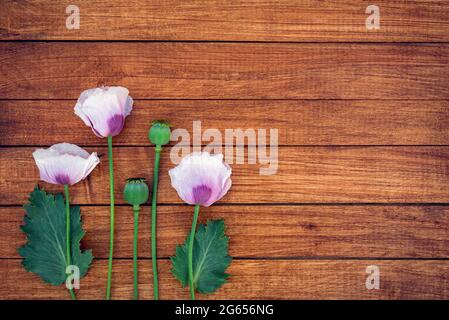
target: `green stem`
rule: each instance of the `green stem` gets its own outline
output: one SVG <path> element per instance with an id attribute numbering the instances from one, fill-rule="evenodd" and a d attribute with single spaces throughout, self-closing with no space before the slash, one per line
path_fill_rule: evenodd
<path id="1" fill-rule="evenodd" d="M 134 227 L 133 248 L 133 259 L 134 281 L 134 300 L 138 300 L 138 259 L 137 261 L 138 255 L 138 228 L 139 220 L 138 222 L 139 216 L 140 207 L 139 205 L 135 205 L 133 206 L 134 218 Z"/>
<path id="2" fill-rule="evenodd" d="M 108 267 L 107 286 L 106 299 L 110 301 L 111 295 L 111 291 L 112 269 L 113 260 L 114 240 L 114 225 L 115 221 L 114 214 L 114 204 L 115 200 L 114 195 L 114 169 L 113 164 L 112 141 L 112 136 L 107 137 L 108 145 L 108 155 L 109 165 L 110 187 L 110 235 L 109 254 Z"/>
<path id="3" fill-rule="evenodd" d="M 67 256 L 66 260 L 67 266 L 71 266 L 71 248 L 70 233 L 71 229 L 70 224 L 70 205 L 69 203 L 70 201 L 68 185 L 66 184 L 65 183 L 64 187 L 66 210 L 66 256 Z M 76 296 L 73 290 L 74 289 L 68 289 L 70 293 L 71 297 L 72 300 L 76 300 Z"/>
<path id="4" fill-rule="evenodd" d="M 156 253 L 157 248 L 156 243 L 157 207 L 157 200 L 158 178 L 159 166 L 160 160 L 160 156 L 162 148 L 160 145 L 156 145 L 155 150 L 154 168 L 153 179 L 152 202 L 152 210 L 151 233 L 151 239 L 152 257 L 153 279 L 153 284 L 154 300 L 159 300 L 158 287 L 158 281 L 157 258 L 157 251 Z"/>
<path id="5" fill-rule="evenodd" d="M 193 249 L 195 233 L 198 218 L 200 207 L 200 205 L 195 205 L 194 213 L 194 217 L 192 223 L 191 231 L 189 240 L 188 257 L 188 269 L 189 283 L 191 300 L 195 300 L 195 292 L 193 277 Z"/>

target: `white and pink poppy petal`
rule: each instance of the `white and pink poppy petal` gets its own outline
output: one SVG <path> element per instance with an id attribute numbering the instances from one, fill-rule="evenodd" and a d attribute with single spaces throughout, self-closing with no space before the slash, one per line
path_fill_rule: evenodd
<path id="1" fill-rule="evenodd" d="M 68 155 L 61 155 L 54 157 L 49 157 L 43 160 L 35 160 L 40 172 L 41 180 L 49 183 L 63 185 L 67 184 L 70 185 L 74 184 L 78 182 L 83 178 L 85 169 L 85 160 L 79 157 L 72 156 Z"/>
<path id="2" fill-rule="evenodd" d="M 227 192 L 228 192 L 232 185 L 232 181 L 229 176 L 224 182 L 222 188 L 222 192 L 219 197 L 220 200 Z"/>
<path id="3" fill-rule="evenodd" d="M 119 104 L 122 109 L 122 112 L 125 113 L 125 107 L 128 99 L 129 91 L 127 88 L 118 86 L 113 86 L 111 87 L 106 87 L 107 91 L 106 93 L 109 95 L 117 97 Z"/>
<path id="4" fill-rule="evenodd" d="M 83 112 L 89 120 L 90 126 L 95 134 L 100 137 L 106 137 L 115 135 L 122 130 L 125 116 L 121 108 L 117 97 L 112 95 L 102 94 L 87 97 L 82 110 Z"/>
<path id="5" fill-rule="evenodd" d="M 87 178 L 87 177 L 100 162 L 100 160 L 96 152 L 94 152 L 86 159 L 88 160 L 86 163 L 84 173 L 83 175 L 83 179 Z"/>
<path id="6" fill-rule="evenodd" d="M 131 113 L 133 106 L 133 101 L 132 97 L 128 96 L 126 101 L 125 108 L 125 117 L 127 117 Z"/>
<path id="7" fill-rule="evenodd" d="M 209 206 L 223 197 L 227 192 L 231 186 L 231 182 L 230 178 L 232 170 L 228 165 L 224 163 L 222 155 L 216 155 L 212 156 L 205 151 L 200 153 L 193 153 L 183 158 L 178 166 L 169 171 L 172 185 L 178 193 L 181 199 L 190 204 L 196 205 Z"/>
<path id="8" fill-rule="evenodd" d="M 185 202 L 193 205 L 194 201 L 192 191 L 193 187 L 191 186 L 197 184 L 189 178 L 191 176 L 179 165 L 169 171 L 169 175 L 171 179 L 171 183 L 173 187 L 177 192 L 180 198 Z"/>
<path id="9" fill-rule="evenodd" d="M 49 149 L 54 150 L 60 154 L 67 154 L 75 156 L 78 156 L 86 159 L 89 157 L 89 153 L 87 151 L 80 147 L 74 144 L 66 143 L 59 143 L 51 146 Z"/>
<path id="10" fill-rule="evenodd" d="M 32 153 L 39 171 L 41 180 L 50 183 L 55 184 L 66 185 L 64 184 L 72 185 L 87 177 L 88 175 L 95 167 L 99 163 L 99 159 L 96 153 L 89 154 L 78 146 L 66 143 L 57 144 L 47 149 L 39 149 Z"/>
<path id="11" fill-rule="evenodd" d="M 75 113 L 82 119 L 85 124 L 91 128 L 94 133 L 99 137 L 103 137 L 114 136 L 120 133 L 123 129 L 126 116 L 129 115 L 132 109 L 132 98 L 128 96 L 129 90 L 123 87 L 102 87 L 100 88 L 90 89 L 83 92 L 75 106 Z"/>
<path id="12" fill-rule="evenodd" d="M 74 109 L 76 115 L 78 115 L 88 127 L 91 127 L 91 123 L 88 117 L 83 111 L 83 107 L 84 103 L 89 96 L 95 94 L 95 92 L 100 92 L 103 90 L 100 88 L 94 88 L 92 89 L 88 89 L 82 92 L 79 98 L 78 99 Z"/>

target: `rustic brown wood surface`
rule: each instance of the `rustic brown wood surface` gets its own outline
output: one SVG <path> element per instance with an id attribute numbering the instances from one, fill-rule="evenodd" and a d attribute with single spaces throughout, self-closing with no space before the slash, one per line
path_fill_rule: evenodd
<path id="1" fill-rule="evenodd" d="M 20 229 L 28 194 L 37 183 L 51 191 L 61 192 L 62 188 L 41 183 L 31 153 L 37 148 L 64 141 L 84 146 L 89 152 L 98 151 L 102 161 L 88 179 L 72 188 L 72 203 L 81 204 L 86 235 L 81 246 L 92 249 L 96 258 L 77 295 L 81 299 L 103 299 L 105 291 L 108 248 L 109 198 L 106 140 L 97 138 L 72 112 L 75 102 L 82 90 L 101 85 L 126 85 L 136 103 L 121 135 L 114 139 L 117 209 L 113 299 L 132 298 L 132 214 L 121 194 L 125 179 L 137 175 L 152 179 L 153 151 L 146 134 L 152 119 L 170 119 L 174 129 L 186 129 L 193 138 L 193 121 L 201 120 L 201 133 L 213 127 L 224 135 L 226 129 L 267 129 L 278 129 L 278 167 L 276 175 L 259 175 L 266 164 L 248 164 L 249 140 L 245 140 L 244 158 L 233 147 L 233 189 L 217 204 L 201 211 L 200 221 L 224 217 L 230 239 L 230 254 L 235 258 L 230 266 L 231 280 L 213 295 L 199 295 L 199 299 L 449 299 L 449 14 L 449 1 L 375 1 L 380 8 L 381 30 L 367 30 L 365 25 L 367 1 L 290 1 L 255 0 L 226 2 L 162 0 L 155 4 L 143 0 L 77 1 L 81 11 L 81 30 L 66 29 L 66 2 L 0 0 L 0 299 L 69 299 L 66 289 L 44 284 L 38 277 L 25 271 L 16 249 L 27 240 Z M 160 294 L 163 299 L 188 298 L 188 292 L 171 276 L 169 258 L 190 229 L 193 208 L 183 204 L 171 187 L 167 170 L 174 166 L 169 156 L 178 139 L 164 149 L 161 165 L 158 230 L 158 255 L 160 266 Z M 149 205 L 143 206 L 139 237 L 140 297 L 152 300 Z M 378 265 L 381 273 L 381 289 L 366 290 L 367 266 Z M 210 141 L 206 138 L 199 143 L 206 147 Z"/>
<path id="2" fill-rule="evenodd" d="M 326 145 L 447 145 L 449 141 L 449 100 L 427 100 L 421 101 L 387 100 L 136 100 L 132 117 L 127 118 L 125 128 L 120 135 L 114 138 L 114 146 L 148 146 L 149 142 L 147 137 L 149 119 L 170 119 L 174 128 L 185 128 L 193 136 L 193 121 L 201 121 L 201 133 L 211 127 L 224 132 L 232 122 L 232 128 L 245 130 L 253 128 L 266 129 L 268 134 L 270 128 L 278 129 L 279 145 L 305 145 L 309 146 Z M 48 146 L 61 141 L 70 141 L 75 144 L 94 146 L 107 146 L 106 140 L 97 138 L 72 111 L 77 100 L 0 100 L 0 108 L 2 115 L 0 122 L 0 144 L 4 146 Z M 203 145 L 209 144 L 210 140 L 204 139 Z"/>
<path id="3" fill-rule="evenodd" d="M 449 188 L 446 188 L 448 173 L 449 149 L 445 147 L 436 147 L 422 146 L 420 147 L 279 147 L 277 173 L 272 175 L 260 175 L 260 169 L 268 165 L 234 163 L 239 159 L 234 158 L 233 171 L 233 188 L 221 202 L 226 203 L 349 203 L 449 203 Z M 31 155 L 35 148 L 24 147 L 19 149 L 9 147 L 0 149 L 0 173 L 4 179 L 0 187 L 0 205 L 17 205 L 25 202 L 39 179 L 38 170 Z M 117 147 L 114 151 L 115 174 L 117 191 L 123 190 L 126 179 L 130 177 L 144 177 L 151 182 L 154 150 L 149 147 Z M 102 147 L 93 147 L 86 150 L 99 152 L 102 162 L 88 178 L 72 187 L 73 193 L 72 202 L 82 204 L 109 204 L 107 149 Z M 171 186 L 167 170 L 173 167 L 167 150 L 161 158 L 161 172 L 159 182 L 160 193 L 158 199 L 162 203 L 183 203 Z M 48 191 L 61 191 L 60 186 L 41 183 Z M 124 203 L 121 192 L 117 192 L 116 203 Z"/>
<path id="4" fill-rule="evenodd" d="M 72 3 L 47 0 L 33 2 L 0 0 L 0 7 L 9 14 L 0 16 L 0 39 L 79 40 L 171 40 L 246 41 L 415 41 L 449 41 L 448 29 L 449 29 L 447 1 L 425 1 L 377 0 L 374 4 L 380 7 L 381 19 L 381 30 L 369 30 L 365 29 L 366 7 L 372 2 L 361 0 L 318 1 L 282 0 L 238 0 L 228 1 L 212 0 L 204 1 L 160 0 L 156 2 L 141 0 L 129 0 L 125 2 L 119 0 L 105 1 L 76 0 L 81 15 L 80 30 L 66 30 L 64 14 L 67 6 Z"/>
<path id="5" fill-rule="evenodd" d="M 446 235 L 449 224 L 449 208 L 445 206 L 359 206 L 337 205 L 329 206 L 293 206 L 289 205 L 277 206 L 242 206 L 220 205 L 203 210 L 199 221 L 204 222 L 211 219 L 225 218 L 230 239 L 230 254 L 237 258 L 251 257 L 255 258 L 322 257 L 334 258 L 343 257 L 374 258 L 444 258 L 449 256 L 449 240 Z M 166 258 L 173 255 L 175 246 L 183 242 L 191 226 L 191 207 L 170 205 L 159 208 L 158 231 L 158 254 L 160 258 Z M 105 206 L 95 207 L 83 205 L 82 210 L 86 236 L 84 243 L 85 248 L 92 248 L 97 258 L 108 258 L 109 220 L 109 208 Z M 20 207 L 0 208 L 0 214 L 3 218 L 0 222 L 0 227 L 4 234 L 0 240 L 0 257 L 21 258 L 15 249 L 25 243 L 25 236 L 20 230 L 24 212 Z M 132 258 L 132 236 L 133 228 L 132 209 L 127 206 L 119 206 L 117 210 L 117 220 L 115 256 L 122 259 Z M 142 208 L 140 219 L 140 240 L 139 257 L 150 258 L 150 206 Z"/>
<path id="6" fill-rule="evenodd" d="M 417 297 L 431 299 L 445 299 L 449 294 L 449 277 L 447 273 L 449 266 L 447 261 L 404 261 L 364 260 L 234 260 L 229 268 L 232 278 L 215 295 L 198 295 L 198 299 L 228 299 L 233 296 L 242 299 L 413 299 Z M 53 287 L 42 283 L 38 277 L 23 270 L 19 260 L 1 260 L 0 265 L 0 272 L 3 278 L 0 295 L 14 299 L 69 299 L 67 290 L 63 287 Z M 106 278 L 107 268 L 107 260 L 96 260 L 88 274 L 83 280 L 83 286 L 79 293 L 79 299 L 104 299 L 105 283 L 98 280 Z M 113 299 L 132 299 L 132 260 L 115 260 L 114 271 Z M 170 273 L 170 263 L 166 260 L 160 260 L 160 299 L 188 299 L 188 290 L 182 288 Z M 152 299 L 152 281 L 151 260 L 141 260 L 139 264 L 140 276 L 140 292 L 143 299 Z M 367 290 L 365 286 L 366 275 L 366 266 L 377 265 L 382 271 L 383 290 Z M 22 287 L 17 283 L 28 283 Z"/>
<path id="7" fill-rule="evenodd" d="M 81 91 L 96 86 L 108 84 L 118 84 L 131 88 L 133 98 L 252 99 L 283 99 L 287 98 L 302 99 L 404 99 L 449 99 L 449 44 L 395 44 L 301 43 L 297 44 L 239 43 L 117 42 L 112 43 L 98 42 L 25 42 L 1 42 L 2 62 L 0 66 L 0 99 L 77 99 Z"/>

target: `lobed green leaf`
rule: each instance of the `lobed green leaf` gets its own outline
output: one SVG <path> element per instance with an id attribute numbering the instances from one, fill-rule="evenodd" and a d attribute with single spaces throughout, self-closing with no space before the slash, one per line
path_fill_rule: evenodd
<path id="1" fill-rule="evenodd" d="M 28 203 L 23 206 L 26 212 L 24 220 L 24 224 L 21 228 L 23 232 L 27 234 L 27 243 L 17 250 L 23 258 L 22 264 L 26 270 L 35 273 L 41 277 L 44 281 L 53 285 L 60 285 L 64 283 L 67 277 L 66 270 L 67 265 L 66 260 L 66 218 L 65 203 L 61 193 L 55 196 L 47 193 L 42 189 L 36 188 L 30 194 Z M 80 246 L 80 242 L 85 233 L 82 228 L 80 210 L 80 206 L 72 206 L 70 209 L 71 228 L 70 232 L 71 242 L 71 259 L 72 265 L 78 266 L 80 273 L 80 278 L 84 276 L 88 270 L 93 259 L 91 250 L 81 251 Z"/>
<path id="2" fill-rule="evenodd" d="M 194 286 L 197 291 L 201 293 L 213 293 L 227 281 L 229 274 L 224 273 L 230 264 L 232 259 L 228 254 L 228 238 L 225 234 L 225 227 L 224 220 L 220 220 L 209 220 L 206 225 L 202 224 L 199 225 L 195 234 L 193 250 L 193 257 L 192 261 L 193 267 Z M 175 256 L 171 257 L 173 275 L 181 282 L 183 288 L 189 284 L 188 275 L 188 262 L 187 258 L 188 252 L 188 245 L 190 236 L 188 236 L 184 244 L 177 246 Z"/>

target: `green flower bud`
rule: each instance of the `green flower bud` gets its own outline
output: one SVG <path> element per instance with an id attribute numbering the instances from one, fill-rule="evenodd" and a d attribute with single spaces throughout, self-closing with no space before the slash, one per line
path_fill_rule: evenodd
<path id="1" fill-rule="evenodd" d="M 169 122 L 164 120 L 157 120 L 152 122 L 152 125 L 149 131 L 149 139 L 153 144 L 162 146 L 168 144 L 170 141 L 170 134 L 171 136 L 170 126 Z"/>
<path id="2" fill-rule="evenodd" d="M 149 188 L 146 183 L 144 178 L 132 178 L 127 180 L 124 190 L 124 198 L 126 202 L 132 205 L 140 205 L 144 203 L 148 200 L 149 196 Z"/>

